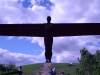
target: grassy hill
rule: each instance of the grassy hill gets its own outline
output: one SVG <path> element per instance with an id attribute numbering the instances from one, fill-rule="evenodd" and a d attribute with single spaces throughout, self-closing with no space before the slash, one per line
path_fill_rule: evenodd
<path id="1" fill-rule="evenodd" d="M 71 75 L 75 75 L 75 71 L 78 66 L 78 64 L 74 64 L 62 63 L 54 63 L 54 64 L 56 68 L 57 75 L 60 74 L 58 73 L 64 71 L 66 75 L 68 73 Z M 43 64 L 44 63 L 38 63 L 40 64 L 36 64 L 24 65 L 23 68 L 24 74 L 29 75 L 30 74 L 34 74 L 34 75 L 39 72 Z"/>

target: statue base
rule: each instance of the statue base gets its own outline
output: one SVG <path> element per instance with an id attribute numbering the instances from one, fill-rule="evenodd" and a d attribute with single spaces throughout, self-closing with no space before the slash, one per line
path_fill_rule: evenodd
<path id="1" fill-rule="evenodd" d="M 44 63 L 42 67 L 40 73 L 39 71 L 39 75 L 50 75 L 50 72 L 52 67 L 52 63 Z"/>

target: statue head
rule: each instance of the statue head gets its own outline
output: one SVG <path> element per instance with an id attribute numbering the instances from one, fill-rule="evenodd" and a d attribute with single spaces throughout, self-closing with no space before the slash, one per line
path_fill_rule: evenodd
<path id="1" fill-rule="evenodd" d="M 51 17 L 49 15 L 47 18 L 47 23 L 50 23 L 51 21 Z"/>

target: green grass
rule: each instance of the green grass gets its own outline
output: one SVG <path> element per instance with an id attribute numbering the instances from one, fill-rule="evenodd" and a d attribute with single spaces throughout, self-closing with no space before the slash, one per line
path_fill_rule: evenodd
<path id="1" fill-rule="evenodd" d="M 40 67 L 41 68 L 43 64 L 32 64 L 28 65 L 24 65 L 23 67 L 23 70 L 24 74 L 36 73 L 40 71 Z"/>
<path id="2" fill-rule="evenodd" d="M 61 71 L 65 72 L 65 74 L 69 73 L 71 75 L 75 75 L 75 71 L 78 66 L 78 64 L 71 65 L 66 63 L 54 63 L 54 64 L 56 68 L 57 75 L 60 73 L 58 72 L 63 72 Z M 42 64 L 37 64 L 25 65 L 23 66 L 23 70 L 24 74 L 29 74 L 34 73 L 35 74 L 39 72 L 43 64 L 41 63 Z"/>

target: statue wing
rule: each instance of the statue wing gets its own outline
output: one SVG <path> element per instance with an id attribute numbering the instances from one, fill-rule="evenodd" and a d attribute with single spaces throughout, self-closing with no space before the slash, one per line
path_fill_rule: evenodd
<path id="1" fill-rule="evenodd" d="M 50 32 L 52 32 L 52 36 L 56 37 L 61 36 L 72 36 L 87 35 L 100 35 L 100 25 L 96 24 L 92 24 L 80 23 L 82 24 L 78 23 L 80 24 L 68 23 L 57 23 L 59 24 L 55 23 L 57 24 L 52 24 L 50 28 Z M 4 25 L 0 25 L 0 35 L 3 36 L 31 36 L 40 37 L 44 37 L 45 35 L 45 28 L 46 30 L 45 26 L 49 24 L 44 23 L 46 24 L 14 24 L 8 25 L 10 24 Z"/>

